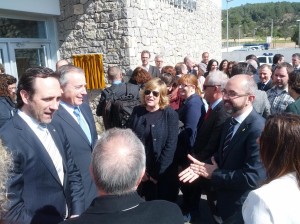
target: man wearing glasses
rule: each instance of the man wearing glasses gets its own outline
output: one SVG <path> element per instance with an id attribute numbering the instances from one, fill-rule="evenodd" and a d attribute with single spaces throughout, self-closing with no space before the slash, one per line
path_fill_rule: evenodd
<path id="1" fill-rule="evenodd" d="M 164 63 L 163 58 L 163 56 L 161 55 L 156 55 L 154 59 L 156 67 L 156 68 L 160 69 L 159 70 L 161 74 L 161 71 L 163 67 L 163 61 Z"/>
<path id="2" fill-rule="evenodd" d="M 228 223 L 233 220 L 237 223 L 243 223 L 241 212 L 242 205 L 249 191 L 258 187 L 261 182 L 265 179 L 265 171 L 259 157 L 259 146 L 256 139 L 259 137 L 264 126 L 265 119 L 255 111 L 252 106 L 255 96 L 254 96 L 257 86 L 252 77 L 245 75 L 236 75 L 228 81 L 223 91 L 223 101 L 225 110 L 232 115 L 226 120 L 223 127 L 219 144 L 218 150 L 214 155 L 209 162 L 200 161 L 194 158 L 190 154 L 188 157 L 192 162 L 190 167 L 180 173 L 180 180 L 184 182 L 192 182 L 200 177 L 205 178 L 209 181 L 211 188 L 215 190 L 216 198 L 216 207 L 215 220 L 219 223 Z"/>

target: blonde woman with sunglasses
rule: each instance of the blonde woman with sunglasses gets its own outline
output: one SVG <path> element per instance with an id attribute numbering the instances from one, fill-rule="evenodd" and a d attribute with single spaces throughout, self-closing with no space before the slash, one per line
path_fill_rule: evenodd
<path id="1" fill-rule="evenodd" d="M 159 78 L 154 78 L 146 83 L 143 90 L 142 89 L 140 98 L 141 102 L 140 106 L 135 107 L 129 121 L 129 126 L 136 134 L 145 146 L 146 154 L 146 171 L 138 190 L 139 194 L 147 200 L 162 199 L 175 202 L 178 194 L 177 170 L 174 161 L 174 157 L 177 143 L 178 131 L 178 115 L 169 105 L 169 98 L 166 84 Z"/>

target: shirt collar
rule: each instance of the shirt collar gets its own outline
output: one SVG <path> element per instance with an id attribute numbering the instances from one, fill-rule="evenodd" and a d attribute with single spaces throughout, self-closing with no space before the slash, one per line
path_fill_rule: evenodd
<path id="1" fill-rule="evenodd" d="M 240 124 L 242 123 L 251 112 L 253 110 L 253 106 L 252 106 L 248 108 L 245 112 L 240 115 L 236 117 L 235 116 L 235 120 Z"/>
<path id="2" fill-rule="evenodd" d="M 37 123 L 37 120 L 31 117 L 24 112 L 19 109 L 17 112 L 20 117 L 27 123 L 32 130 L 34 130 L 38 129 L 43 130 L 43 129 L 40 125 L 38 121 Z"/>

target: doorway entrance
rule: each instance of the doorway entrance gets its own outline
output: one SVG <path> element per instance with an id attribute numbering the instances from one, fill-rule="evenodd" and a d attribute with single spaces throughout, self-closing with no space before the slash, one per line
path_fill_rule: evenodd
<path id="1" fill-rule="evenodd" d="M 19 78 L 25 71 L 27 69 L 31 67 L 44 66 L 48 67 L 50 62 L 49 63 L 50 55 L 50 47 L 49 43 L 37 43 L 15 42 L 6 43 L 0 43 L 0 63 L 4 64 L 6 69 L 6 73 L 7 73 Z"/>

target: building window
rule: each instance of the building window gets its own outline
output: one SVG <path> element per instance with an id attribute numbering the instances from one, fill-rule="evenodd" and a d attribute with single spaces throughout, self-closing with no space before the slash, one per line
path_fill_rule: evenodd
<path id="1" fill-rule="evenodd" d="M 34 38 L 45 39 L 47 38 L 46 33 L 46 26 L 44 21 L 24 20 L 16 19 L 4 18 L 0 18 L 0 38 Z"/>

